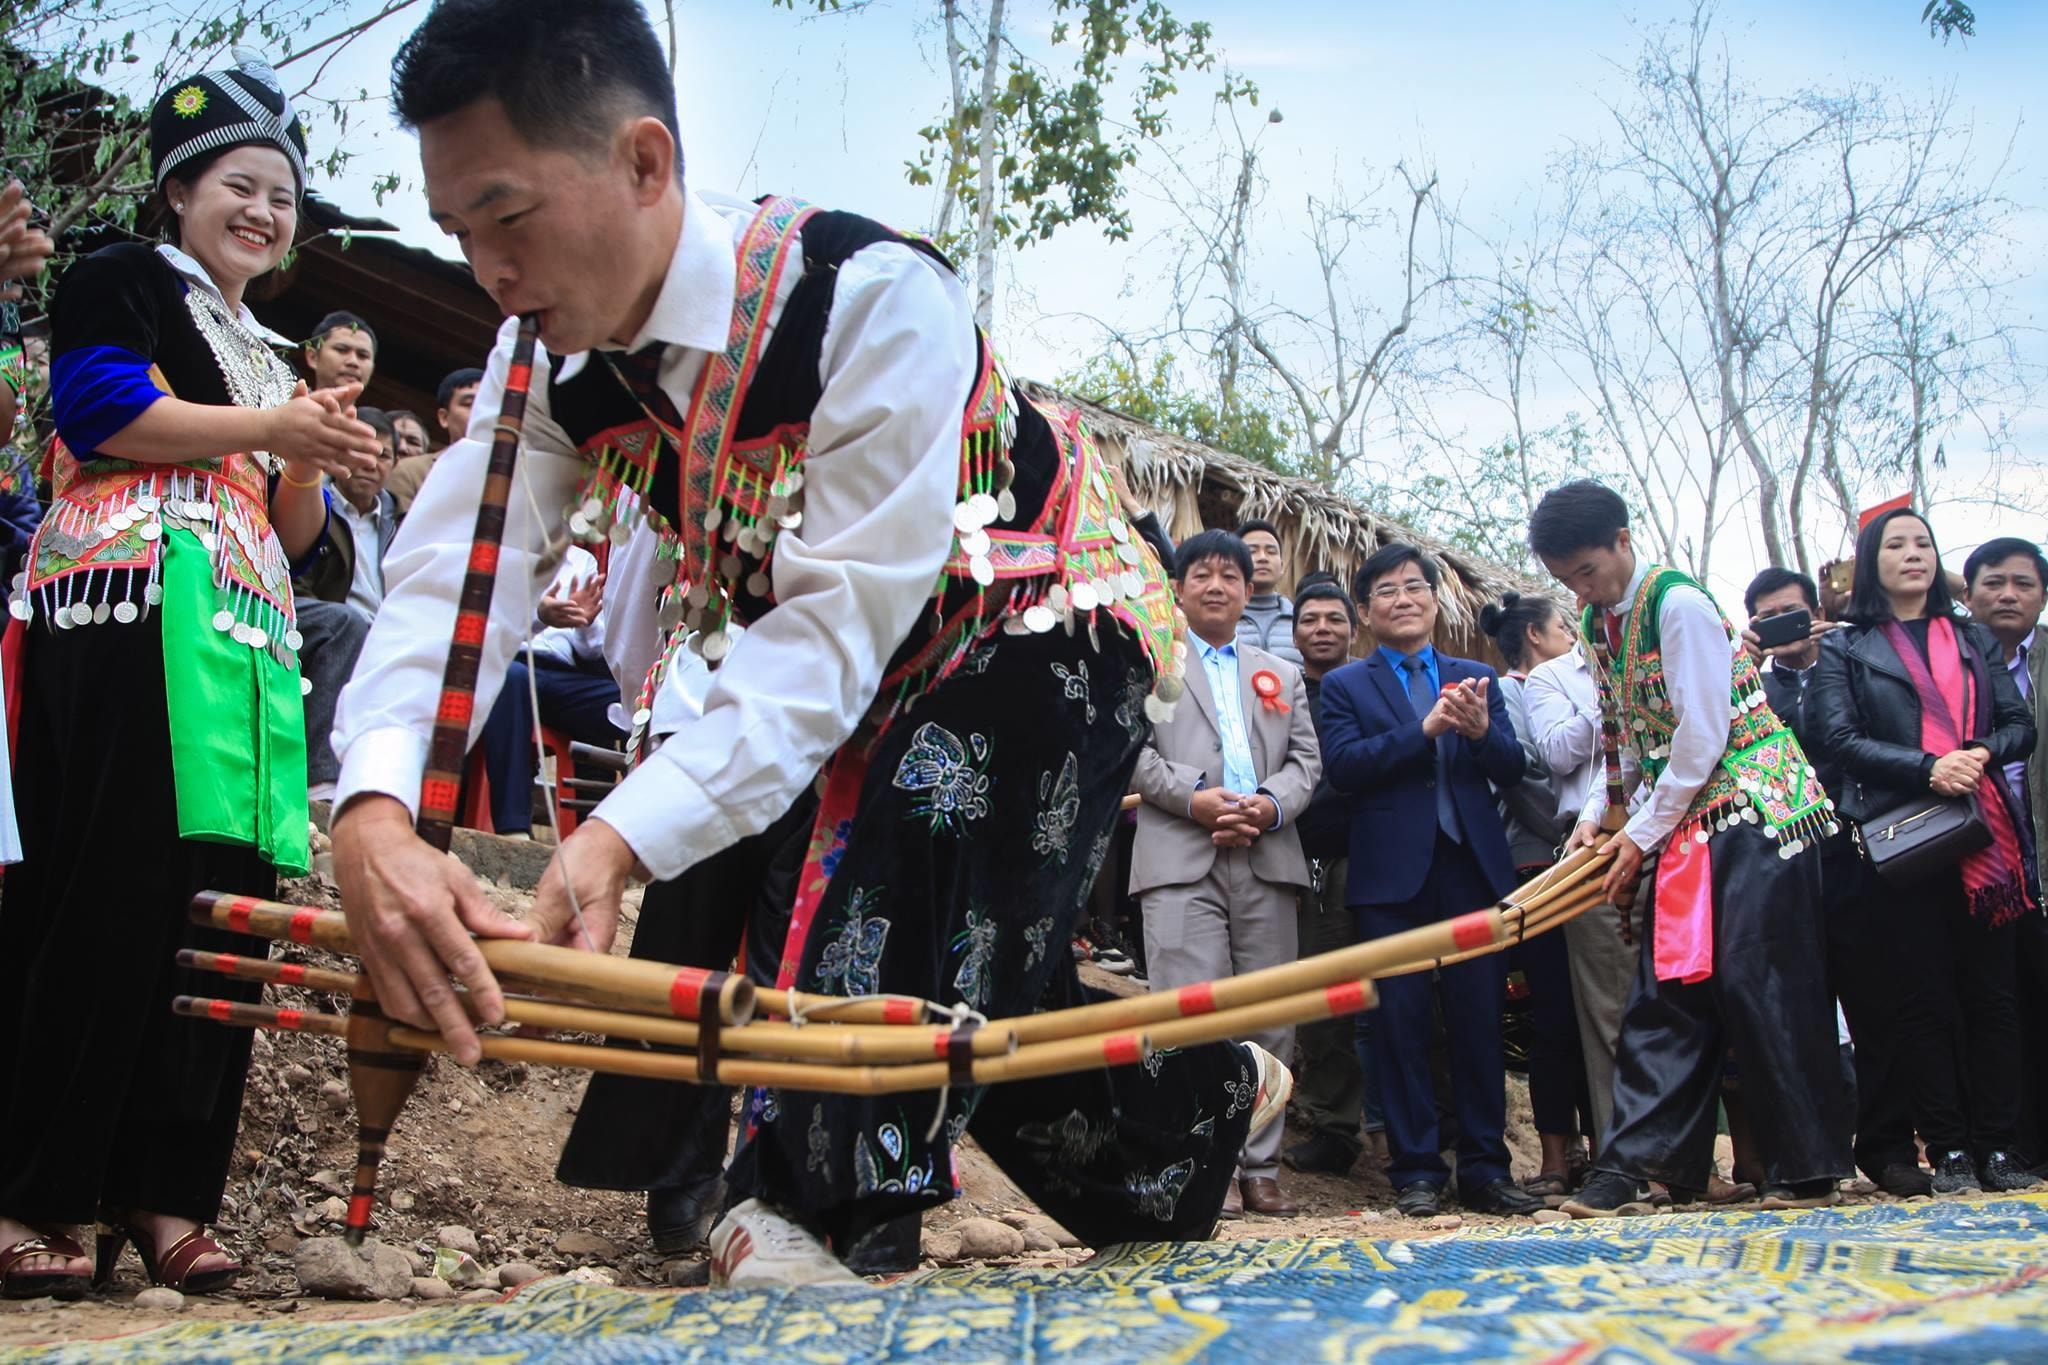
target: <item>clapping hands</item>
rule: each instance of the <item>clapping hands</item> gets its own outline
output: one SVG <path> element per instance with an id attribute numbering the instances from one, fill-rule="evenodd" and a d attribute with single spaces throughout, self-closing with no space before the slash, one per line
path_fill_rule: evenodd
<path id="1" fill-rule="evenodd" d="M 24 188 L 18 180 L 11 180 L 0 192 L 0 302 L 18 298 L 22 291 L 21 282 L 39 273 L 54 251 L 54 243 L 47 233 L 31 225 L 32 206 L 27 200 Z"/>
<path id="2" fill-rule="evenodd" d="M 605 574 L 601 572 L 587 579 L 571 582 L 563 593 L 545 595 L 536 611 L 542 624 L 551 628 L 576 629 L 595 621 L 601 607 Z"/>
<path id="3" fill-rule="evenodd" d="M 1446 732 L 1455 733 L 1475 742 L 1484 738 L 1490 729 L 1490 717 L 1488 703 L 1488 679 L 1468 679 L 1443 688 L 1438 699 L 1421 724 L 1425 735 L 1433 740 Z"/>

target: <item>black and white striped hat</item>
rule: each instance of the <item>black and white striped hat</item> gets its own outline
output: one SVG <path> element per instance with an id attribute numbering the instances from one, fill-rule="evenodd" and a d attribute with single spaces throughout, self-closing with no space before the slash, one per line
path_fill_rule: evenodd
<path id="1" fill-rule="evenodd" d="M 259 55 L 245 48 L 235 48 L 235 68 L 201 75 L 173 84 L 155 103 L 150 120 L 151 150 L 157 189 L 184 163 L 209 152 L 244 145 L 271 145 L 285 154 L 292 166 L 300 196 L 307 189 L 306 142 L 304 131 L 274 69 Z"/>

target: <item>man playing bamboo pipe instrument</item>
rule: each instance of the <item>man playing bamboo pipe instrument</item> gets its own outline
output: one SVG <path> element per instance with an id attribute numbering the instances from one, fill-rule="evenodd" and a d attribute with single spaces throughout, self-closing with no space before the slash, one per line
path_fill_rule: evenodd
<path id="1" fill-rule="evenodd" d="M 502 996 L 465 931 L 609 948 L 623 886 L 638 866 L 667 881 L 744 839 L 791 823 L 807 848 L 777 982 L 833 994 L 906 993 L 993 1017 L 1080 1001 L 1067 944 L 1149 725 L 1180 691 L 1172 599 L 1158 562 L 1135 541 L 1092 440 L 1071 415 L 1021 402 L 976 330 L 962 285 L 930 248 L 855 215 L 713 199 L 685 187 L 667 62 L 643 12 L 632 0 L 440 0 L 394 64 L 394 107 L 419 134 L 429 206 L 504 312 L 536 316 L 547 354 L 536 359 L 476 700 L 486 710 L 561 536 L 659 534 L 658 576 L 613 582 L 611 661 L 644 713 L 664 674 L 663 654 L 688 638 L 717 671 L 702 709 L 638 766 L 561 847 L 524 926 L 488 910 L 468 876 L 411 832 L 456 586 L 466 572 L 484 446 L 461 441 L 435 465 L 386 563 L 391 587 L 336 724 L 343 766 L 334 836 L 346 910 L 383 1009 L 440 1030 L 465 1062 L 479 1047 L 448 977 L 466 985 L 485 1020 L 502 1018 Z M 1216 1043 L 1154 1058 L 1152 1065 L 908 1098 L 753 1092 L 729 1184 L 738 1201 L 712 1236 L 715 1283 L 753 1284 L 851 1279 L 830 1253 L 886 1219 L 940 1203 L 953 1192 L 952 1143 L 968 1130 L 1043 1208 L 1089 1242 L 1200 1236 L 1211 1227 L 1247 1132 L 1285 1103 L 1286 1070 L 1257 1048 Z M 509 324 L 476 400 L 493 412 L 508 379 Z"/>
<path id="2" fill-rule="evenodd" d="M 1649 1181 L 1699 1190 L 1708 1186 L 1724 1056 L 1732 1049 L 1762 1148 L 1766 1207 L 1806 1207 L 1835 1202 L 1837 1180 L 1849 1174 L 1848 1131 L 1827 985 L 1817 846 L 1834 828 L 1833 807 L 1794 737 L 1768 706 L 1757 670 L 1710 596 L 1688 577 L 1636 554 L 1623 499 L 1598 483 L 1580 480 L 1547 493 L 1531 518 L 1529 544 L 1553 575 L 1587 604 L 1581 632 L 1592 648 L 1605 706 L 1615 708 L 1624 740 L 1624 767 L 1640 771 L 1648 795 L 1613 839 L 1615 857 L 1604 886 L 1610 899 L 1628 897 L 1649 853 L 1661 853 L 1639 894 L 1646 895 L 1642 955 L 1615 1059 L 1612 1124 L 1592 1179 L 1564 1209 L 1580 1217 L 1649 1211 Z M 1596 786 L 1571 842 L 1574 847 L 1598 841 L 1607 800 Z"/>

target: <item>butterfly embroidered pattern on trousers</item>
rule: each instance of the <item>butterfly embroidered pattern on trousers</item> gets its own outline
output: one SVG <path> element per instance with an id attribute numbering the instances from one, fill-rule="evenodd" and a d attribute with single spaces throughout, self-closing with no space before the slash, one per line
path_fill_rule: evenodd
<path id="1" fill-rule="evenodd" d="M 984 735 L 970 734 L 965 742 L 936 723 L 928 722 L 918 728 L 892 780 L 896 787 L 912 794 L 911 814 L 927 818 L 934 833 L 942 829 L 956 836 L 963 834 L 968 823 L 990 814 L 988 794 L 992 782 L 987 773 L 992 746 Z"/>

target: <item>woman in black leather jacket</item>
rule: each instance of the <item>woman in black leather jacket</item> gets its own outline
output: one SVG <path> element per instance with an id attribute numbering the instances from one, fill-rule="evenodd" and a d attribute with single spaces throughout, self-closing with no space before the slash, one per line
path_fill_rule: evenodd
<path id="1" fill-rule="evenodd" d="M 1912 802 L 1971 796 L 1992 828 L 2008 831 L 1967 868 L 1961 860 L 1905 887 L 1873 878 L 1865 898 L 1871 934 L 1887 952 L 1899 1009 L 1899 1077 L 1914 1097 L 1915 1118 L 1932 1162 L 1935 1193 L 2019 1190 L 2038 1185 L 2017 1152 L 2022 1052 L 2016 996 L 2016 926 L 2020 914 L 2040 912 L 2028 904 L 2027 825 L 2003 779 L 2004 764 L 2028 758 L 2036 744 L 2032 718 L 1987 629 L 1957 618 L 1931 532 L 1919 513 L 1899 508 L 1874 521 L 1859 537 L 1848 628 L 1825 639 L 1809 701 L 1821 750 L 1847 777 L 1846 790 L 1834 793 L 1841 814 L 1860 825 Z M 1956 660 L 1974 703 L 1949 752 L 1929 752 L 1917 674 L 1930 682 Z"/>

